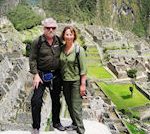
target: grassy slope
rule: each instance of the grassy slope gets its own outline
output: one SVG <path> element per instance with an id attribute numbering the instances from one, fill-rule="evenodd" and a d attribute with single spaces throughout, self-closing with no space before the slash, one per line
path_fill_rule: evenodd
<path id="1" fill-rule="evenodd" d="M 145 130 L 139 130 L 135 125 L 131 124 L 130 124 L 126 122 L 126 123 L 128 127 L 132 133 L 133 134 L 147 134 L 143 131 Z"/>
<path id="2" fill-rule="evenodd" d="M 99 85 L 102 89 L 107 95 L 108 96 L 110 97 L 113 102 L 117 107 L 119 109 L 126 109 L 130 107 L 140 106 L 150 102 L 147 98 L 142 95 L 138 90 L 134 89 L 133 94 L 132 98 L 131 95 L 131 94 L 129 90 L 129 86 L 132 86 L 129 84 L 111 84 L 99 83 Z"/>
<path id="3" fill-rule="evenodd" d="M 87 59 L 88 73 L 88 77 L 92 78 L 103 79 L 113 78 L 113 77 L 101 64 L 100 58 L 98 53 L 98 49 L 97 51 L 96 47 L 90 47 L 89 49 L 88 47 L 87 55 Z"/>
<path id="4" fill-rule="evenodd" d="M 88 73 L 89 77 L 101 79 L 112 78 L 112 75 L 108 72 L 107 71 L 104 67 L 100 66 L 92 66 L 94 67 L 89 66 L 88 69 Z"/>

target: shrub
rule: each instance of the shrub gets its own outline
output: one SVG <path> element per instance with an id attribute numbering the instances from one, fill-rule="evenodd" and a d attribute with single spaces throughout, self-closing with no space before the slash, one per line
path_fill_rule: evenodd
<path id="1" fill-rule="evenodd" d="M 26 40 L 24 40 L 23 43 L 26 44 L 32 44 L 33 41 L 28 39 Z"/>
<path id="2" fill-rule="evenodd" d="M 121 111 L 124 115 L 125 113 L 125 109 L 120 109 L 120 113 Z"/>
<path id="3" fill-rule="evenodd" d="M 42 17 L 36 14 L 29 6 L 23 5 L 19 5 L 13 9 L 8 11 L 7 16 L 13 24 L 15 28 L 19 31 L 32 28 L 33 27 L 40 24 L 41 23 Z"/>
<path id="4" fill-rule="evenodd" d="M 29 57 L 30 52 L 32 43 L 32 40 L 26 40 L 22 42 L 26 44 L 26 52 L 25 56 L 28 57 Z"/>
<path id="5" fill-rule="evenodd" d="M 105 52 L 109 49 L 105 48 L 103 49 L 103 53 L 107 53 Z"/>
<path id="6" fill-rule="evenodd" d="M 132 78 L 136 78 L 136 76 L 137 70 L 135 69 L 129 69 L 131 70 L 127 70 L 127 73 L 128 77 Z"/>

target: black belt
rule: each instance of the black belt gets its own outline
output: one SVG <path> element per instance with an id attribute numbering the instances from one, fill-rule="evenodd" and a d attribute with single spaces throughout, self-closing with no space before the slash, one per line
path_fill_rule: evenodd
<path id="1" fill-rule="evenodd" d="M 46 71 L 38 70 L 39 74 L 46 73 L 51 73 L 55 76 L 60 75 L 60 70 L 54 70 Z"/>

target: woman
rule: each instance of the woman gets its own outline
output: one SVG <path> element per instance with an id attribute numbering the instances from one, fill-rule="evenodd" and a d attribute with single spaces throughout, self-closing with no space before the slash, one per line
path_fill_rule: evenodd
<path id="1" fill-rule="evenodd" d="M 82 96 L 84 96 L 86 92 L 86 75 L 85 56 L 84 50 L 82 47 L 77 46 L 77 44 L 75 44 L 75 40 L 77 39 L 77 34 L 75 28 L 74 28 L 71 26 L 66 26 L 63 31 L 62 34 L 62 38 L 65 44 L 63 48 L 60 56 L 61 66 L 61 70 L 63 82 L 63 90 L 65 98 L 68 108 L 69 113 L 72 120 L 72 125 L 68 127 L 71 128 L 71 126 L 74 130 L 76 128 L 77 133 L 82 134 L 84 134 L 85 131 L 82 118 Z M 77 47 L 80 48 L 78 58 L 76 52 L 77 51 Z"/>

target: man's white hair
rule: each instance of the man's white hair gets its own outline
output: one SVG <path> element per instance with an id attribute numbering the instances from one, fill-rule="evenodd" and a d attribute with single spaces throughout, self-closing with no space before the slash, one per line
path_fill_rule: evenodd
<path id="1" fill-rule="evenodd" d="M 57 23 L 56 20 L 55 20 L 52 18 L 47 18 L 45 19 L 41 22 L 44 27 L 57 27 Z"/>

